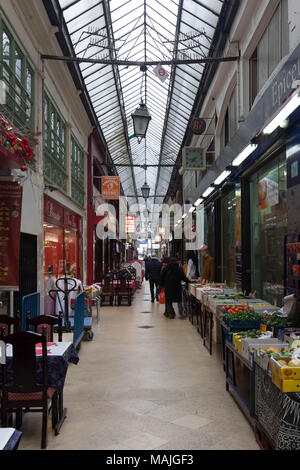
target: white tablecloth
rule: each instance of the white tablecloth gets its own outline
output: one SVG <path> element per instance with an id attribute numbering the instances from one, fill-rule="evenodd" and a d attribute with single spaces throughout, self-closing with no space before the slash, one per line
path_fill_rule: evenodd
<path id="1" fill-rule="evenodd" d="M 14 434 L 15 430 L 14 428 L 0 428 L 0 450 L 3 450 L 6 445 L 12 436 Z"/>

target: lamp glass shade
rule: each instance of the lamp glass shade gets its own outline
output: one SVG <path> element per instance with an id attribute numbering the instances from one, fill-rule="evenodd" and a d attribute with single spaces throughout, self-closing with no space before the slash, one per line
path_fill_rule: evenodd
<path id="1" fill-rule="evenodd" d="M 150 193 L 150 188 L 146 181 L 143 186 L 141 188 L 142 195 L 144 199 L 147 199 L 148 198 Z"/>
<path id="2" fill-rule="evenodd" d="M 140 105 L 132 115 L 134 130 L 134 135 L 141 138 L 145 137 L 149 123 L 151 119 L 151 117 L 144 103 L 141 103 Z"/>

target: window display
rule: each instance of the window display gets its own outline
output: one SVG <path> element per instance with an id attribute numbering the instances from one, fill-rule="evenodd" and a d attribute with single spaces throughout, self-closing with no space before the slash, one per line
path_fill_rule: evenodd
<path id="1" fill-rule="evenodd" d="M 234 286 L 236 282 L 236 200 L 235 191 L 232 191 L 224 197 L 221 204 L 222 218 L 222 280 L 226 282 L 229 286 Z"/>
<path id="2" fill-rule="evenodd" d="M 55 304 L 48 294 L 50 290 L 55 289 L 55 283 L 57 278 L 65 274 L 70 274 L 81 280 L 82 272 L 82 259 L 81 218 L 76 214 L 70 211 L 49 198 L 45 196 L 44 217 L 44 272 L 45 294 L 45 301 L 44 306 L 45 310 L 45 314 L 53 314 L 55 311 Z"/>
<path id="3" fill-rule="evenodd" d="M 269 164 L 253 175 L 250 186 L 251 204 L 251 218 L 252 258 L 251 262 L 252 268 L 252 289 L 257 291 L 257 295 L 273 304 L 274 302 L 281 306 L 281 300 L 283 296 L 284 282 L 284 240 L 287 230 L 286 171 L 286 166 L 285 151 L 273 159 Z"/>

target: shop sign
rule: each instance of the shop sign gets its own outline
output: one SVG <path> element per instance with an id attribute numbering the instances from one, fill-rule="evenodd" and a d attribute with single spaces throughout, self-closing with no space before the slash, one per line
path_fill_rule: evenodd
<path id="1" fill-rule="evenodd" d="M 19 290 L 19 258 L 20 236 L 21 217 L 22 207 L 22 189 L 17 183 L 13 182 L 4 181 L 0 183 L 0 290 Z"/>
<path id="2" fill-rule="evenodd" d="M 135 224 L 135 216 L 125 216 L 125 229 L 126 233 L 134 233 L 136 231 Z"/>
<path id="3" fill-rule="evenodd" d="M 205 119 L 201 118 L 194 118 L 191 123 L 190 127 L 192 132 L 197 135 L 201 135 L 206 129 L 206 123 Z"/>
<path id="4" fill-rule="evenodd" d="M 120 191 L 120 186 L 119 177 L 111 176 L 101 177 L 102 183 L 102 198 L 105 199 L 119 199 Z"/>
<path id="5" fill-rule="evenodd" d="M 272 82 L 262 97 L 260 102 L 263 107 L 263 114 L 259 104 L 255 107 L 263 118 L 264 122 L 267 122 L 275 113 L 283 103 L 291 94 L 297 85 L 297 83 L 300 79 L 300 43 L 290 56 L 287 61 Z"/>
<path id="6" fill-rule="evenodd" d="M 45 221 L 49 222 L 55 225 L 63 226 L 64 224 L 64 214 L 63 207 L 59 205 L 54 201 L 49 198 L 45 197 L 44 202 L 44 215 Z"/>
<path id="7" fill-rule="evenodd" d="M 76 214 L 66 211 L 65 212 L 65 225 L 69 227 L 69 228 L 78 229 L 78 217 Z"/>

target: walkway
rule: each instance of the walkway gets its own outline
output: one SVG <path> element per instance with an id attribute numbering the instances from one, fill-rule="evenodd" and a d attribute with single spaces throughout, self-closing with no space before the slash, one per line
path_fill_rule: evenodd
<path id="1" fill-rule="evenodd" d="M 244 416 L 229 394 L 225 390 L 225 377 L 219 358 L 209 355 L 195 329 L 188 320 L 169 320 L 162 315 L 163 307 L 150 302 L 149 284 L 145 283 L 142 289 L 136 294 L 131 307 L 103 307 L 101 311 L 101 327 L 93 326 L 94 338 L 92 342 L 81 342 L 79 365 L 70 365 L 65 386 L 64 399 L 68 414 L 59 436 L 53 436 L 49 422 L 48 450 L 142 449 L 183 450 L 214 450 L 218 449 L 255 450 L 259 449 L 252 430 Z M 24 417 L 24 432 L 19 449 L 39 449 L 41 420 L 40 414 L 31 414 Z"/>

